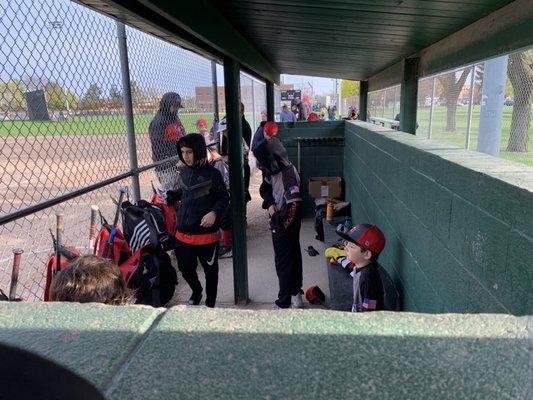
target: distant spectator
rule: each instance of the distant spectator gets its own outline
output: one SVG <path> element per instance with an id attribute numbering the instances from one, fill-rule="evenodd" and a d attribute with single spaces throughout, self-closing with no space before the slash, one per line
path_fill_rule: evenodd
<path id="1" fill-rule="evenodd" d="M 57 301 L 87 303 L 93 302 L 114 305 L 123 305 L 131 303 L 134 299 L 134 292 L 128 289 L 119 268 L 112 262 L 106 258 L 90 255 L 85 255 L 77 258 L 66 268 L 57 274 L 53 280 L 50 289 L 50 297 L 52 301 Z"/>
<path id="2" fill-rule="evenodd" d="M 357 110 L 352 109 L 348 117 L 349 120 L 358 120 L 359 118 L 359 114 L 355 111 Z"/>
<path id="3" fill-rule="evenodd" d="M 263 108 L 260 113 L 261 121 L 268 121 L 268 117 L 267 110 Z"/>
<path id="4" fill-rule="evenodd" d="M 202 118 L 197 121 L 196 125 L 197 133 L 203 134 L 205 141 L 206 139 L 206 143 L 210 143 L 213 142 L 213 133 L 209 131 L 208 132 L 207 124 L 208 126 L 207 121 L 203 118 Z"/>
<path id="5" fill-rule="evenodd" d="M 151 122 L 148 129 L 152 150 L 152 156 L 153 162 L 161 161 L 173 157 L 178 156 L 180 152 L 177 144 L 179 139 L 186 134 L 185 129 L 178 116 L 178 110 L 182 107 L 180 94 L 173 92 L 169 92 L 164 94 L 160 102 L 159 109 L 154 118 Z M 179 177 L 177 161 L 171 161 L 155 167 L 156 174 L 161 184 L 163 190 L 171 190 L 177 188 Z"/>
<path id="6" fill-rule="evenodd" d="M 252 135 L 252 131 L 250 125 L 245 117 L 245 106 L 241 101 L 240 108 L 242 131 L 242 135 L 244 142 L 244 165 L 243 163 L 244 173 L 245 197 L 247 202 L 251 200 L 251 197 L 249 193 L 249 187 L 251 170 L 249 165 L 248 154 L 251 143 Z M 224 134 L 224 137 L 220 136 L 221 146 L 221 155 L 227 159 L 228 153 L 227 128 L 226 116 L 220 122 L 218 131 Z M 266 109 L 265 111 L 264 110 L 266 116 Z"/>
<path id="7" fill-rule="evenodd" d="M 283 122 L 295 122 L 297 121 L 296 117 L 292 111 L 291 111 L 287 105 L 284 105 L 280 114 L 280 121 Z"/>
<path id="8" fill-rule="evenodd" d="M 319 116 L 315 113 L 313 112 L 309 114 L 307 121 L 310 122 L 315 122 L 320 120 Z"/>
<path id="9" fill-rule="evenodd" d="M 293 99 L 291 102 L 291 107 L 295 108 L 297 112 L 297 120 L 300 121 L 307 121 L 308 116 L 309 112 L 308 111 L 308 107 L 302 103 L 300 99 L 296 98 L 298 99 Z"/>

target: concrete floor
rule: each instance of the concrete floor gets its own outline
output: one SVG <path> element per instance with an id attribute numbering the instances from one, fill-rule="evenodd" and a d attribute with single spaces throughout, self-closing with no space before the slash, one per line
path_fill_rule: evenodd
<path id="1" fill-rule="evenodd" d="M 261 207 L 262 200 L 259 195 L 259 186 L 261 182 L 261 176 L 259 171 L 255 171 L 252 175 L 250 186 L 252 201 L 248 203 L 247 219 L 248 283 L 251 303 L 243 308 L 260 309 L 268 309 L 272 308 L 277 297 L 278 283 L 274 265 L 274 255 L 268 221 L 268 215 Z M 329 288 L 327 272 L 323 254 L 323 242 L 315 240 L 314 219 L 305 219 L 302 224 L 300 239 L 303 262 L 303 286 L 304 292 L 309 286 L 318 285 L 329 298 Z M 233 272 L 232 266 L 233 259 L 219 259 L 219 281 L 217 307 L 234 307 Z M 191 295 L 191 290 L 178 272 L 179 283 L 174 297 L 169 305 L 184 304 Z M 310 244 L 321 254 L 311 258 L 305 250 Z M 203 287 L 205 282 L 201 265 L 197 270 Z M 312 306 L 304 301 L 306 307 Z"/>

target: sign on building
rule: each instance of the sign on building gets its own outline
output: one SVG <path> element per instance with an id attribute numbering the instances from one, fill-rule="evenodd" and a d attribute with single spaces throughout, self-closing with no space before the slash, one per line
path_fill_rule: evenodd
<path id="1" fill-rule="evenodd" d="M 281 93 L 281 100 L 284 101 L 288 101 L 296 99 L 301 99 L 301 90 L 282 90 Z"/>

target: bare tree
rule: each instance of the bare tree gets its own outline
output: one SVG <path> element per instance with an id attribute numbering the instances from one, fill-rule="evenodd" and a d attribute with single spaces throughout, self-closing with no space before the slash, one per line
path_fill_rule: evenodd
<path id="1" fill-rule="evenodd" d="M 447 115 L 446 131 L 451 132 L 455 132 L 456 128 L 456 119 L 457 101 L 461 92 L 461 90 L 472 68 L 468 67 L 463 70 L 458 80 L 456 80 L 456 73 L 454 72 L 437 77 L 443 88 L 443 92 L 441 97 L 444 97 L 446 101 Z"/>
<path id="2" fill-rule="evenodd" d="M 514 91 L 514 102 L 510 132 L 509 143 L 508 141 L 507 151 L 514 152 L 528 152 L 528 135 L 531 119 L 531 109 L 533 94 L 533 49 L 525 52 L 511 54 L 509 57 L 508 68 L 508 76 L 512 84 Z"/>

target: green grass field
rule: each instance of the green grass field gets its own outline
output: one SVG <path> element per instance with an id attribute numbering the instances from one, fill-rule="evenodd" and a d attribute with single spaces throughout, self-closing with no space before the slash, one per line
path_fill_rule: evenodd
<path id="1" fill-rule="evenodd" d="M 456 121 L 456 132 L 446 132 L 446 106 L 434 107 L 432 129 L 432 139 L 444 143 L 464 148 L 466 143 L 466 132 L 467 126 L 468 106 L 457 106 Z M 533 166 L 533 121 L 530 125 L 529 132 L 528 153 L 513 153 L 505 151 L 508 143 L 513 107 L 504 107 L 500 150 L 500 157 L 506 159 Z M 429 107 L 418 107 L 417 120 L 419 127 L 416 134 L 427 138 L 429 129 L 429 121 L 430 111 Z M 476 105 L 473 109 L 472 116 L 470 147 L 471 150 L 476 150 L 479 124 L 480 106 Z M 393 110 L 391 108 L 384 111 L 384 118 L 393 118 Z M 373 115 L 377 116 L 381 116 L 381 110 L 377 110 Z"/>
<path id="2" fill-rule="evenodd" d="M 103 116 L 73 117 L 66 121 L 56 122 L 6 121 L 0 123 L 0 137 L 13 136 L 62 135 L 86 135 L 119 134 L 125 132 L 125 119 L 123 115 L 116 116 Z M 200 114 L 181 114 L 180 118 L 187 132 L 191 132 L 195 131 L 195 125 L 198 119 L 203 118 L 210 122 L 211 114 L 204 113 Z M 148 133 L 148 127 L 154 115 L 152 114 L 134 115 L 134 123 L 136 134 Z"/>
<path id="3" fill-rule="evenodd" d="M 93 116 L 89 117 L 73 117 L 67 121 L 55 122 L 7 121 L 0 123 L 0 137 L 8 137 L 47 135 L 86 135 L 119 134 L 125 132 L 125 121 L 123 116 Z M 446 120 L 446 108 L 443 106 L 434 108 L 432 138 L 438 141 L 460 147 L 465 147 L 468 106 L 458 106 L 456 120 L 457 129 L 455 133 L 445 132 Z M 504 107 L 500 157 L 533 166 L 533 123 L 531 123 L 529 134 L 529 153 L 511 153 L 505 151 L 509 137 L 509 133 L 511 121 L 512 107 Z M 187 132 L 194 132 L 196 121 L 200 118 L 204 118 L 210 123 L 212 114 L 204 113 L 198 114 L 181 114 L 180 117 L 185 127 Z M 429 107 L 418 108 L 418 122 L 420 126 L 417 131 L 417 135 L 427 137 L 429 124 Z M 471 150 L 476 150 L 479 121 L 480 106 L 475 106 L 473 112 L 470 145 Z M 135 129 L 137 134 L 147 133 L 149 124 L 154 114 L 144 114 L 134 116 Z M 392 119 L 393 109 L 385 109 L 384 116 Z M 252 123 L 251 115 L 247 115 L 248 122 Z M 373 115 L 380 116 L 381 112 L 374 112 Z"/>

